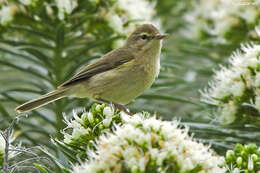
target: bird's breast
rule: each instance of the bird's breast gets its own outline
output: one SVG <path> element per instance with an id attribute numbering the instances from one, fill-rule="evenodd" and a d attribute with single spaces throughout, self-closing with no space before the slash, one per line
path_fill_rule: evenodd
<path id="1" fill-rule="evenodd" d="M 142 69 L 143 69 L 143 72 L 149 76 L 154 78 L 158 77 L 160 70 L 160 49 L 156 49 L 148 52 L 145 52 L 142 57 L 138 57 L 136 60 L 136 61 L 140 61 L 135 64 L 140 64 Z"/>

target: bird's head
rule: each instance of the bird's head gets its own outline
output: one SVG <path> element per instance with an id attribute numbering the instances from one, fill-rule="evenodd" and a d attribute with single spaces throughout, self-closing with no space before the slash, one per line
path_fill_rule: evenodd
<path id="1" fill-rule="evenodd" d="M 151 24 L 144 24 L 136 28 L 128 38 L 125 44 L 126 47 L 129 48 L 133 49 L 137 51 L 143 51 L 156 48 L 156 46 L 160 46 L 160 43 L 162 39 L 167 37 L 169 35 L 165 34 L 160 34 L 159 30 L 154 26 Z"/>

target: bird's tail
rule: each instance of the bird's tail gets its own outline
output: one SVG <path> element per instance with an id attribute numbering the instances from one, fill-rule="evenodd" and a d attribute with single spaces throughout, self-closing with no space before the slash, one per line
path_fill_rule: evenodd
<path id="1" fill-rule="evenodd" d="M 27 102 L 17 107 L 16 110 L 18 113 L 27 112 L 35 109 L 45 105 L 49 103 L 62 98 L 67 96 L 66 93 L 66 89 L 58 89 L 44 95 L 38 98 Z"/>

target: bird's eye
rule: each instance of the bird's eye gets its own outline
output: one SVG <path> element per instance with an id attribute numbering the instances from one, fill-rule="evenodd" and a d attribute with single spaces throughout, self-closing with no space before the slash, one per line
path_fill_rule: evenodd
<path id="1" fill-rule="evenodd" d="M 143 39 L 144 40 L 148 38 L 148 36 L 144 34 L 145 35 L 141 35 L 141 39 Z"/>

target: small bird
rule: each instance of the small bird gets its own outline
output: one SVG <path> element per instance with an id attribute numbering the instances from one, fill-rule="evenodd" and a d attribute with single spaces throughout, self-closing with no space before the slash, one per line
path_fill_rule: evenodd
<path id="1" fill-rule="evenodd" d="M 132 115 L 124 106 L 140 95 L 151 86 L 155 79 L 158 75 L 160 70 L 160 57 L 162 40 L 168 36 L 167 34 L 161 34 L 156 27 L 150 24 L 143 24 L 136 28 L 130 35 L 123 46 L 112 51 L 106 54 L 95 62 L 88 65 L 80 71 L 69 80 L 60 85 L 57 89 L 40 97 L 25 103 L 17 107 L 16 110 L 19 113 L 30 111 L 57 100 L 66 97 L 90 98 L 103 103 L 113 104 L 116 108 L 125 112 L 130 115 Z"/>

